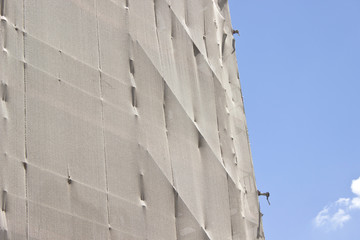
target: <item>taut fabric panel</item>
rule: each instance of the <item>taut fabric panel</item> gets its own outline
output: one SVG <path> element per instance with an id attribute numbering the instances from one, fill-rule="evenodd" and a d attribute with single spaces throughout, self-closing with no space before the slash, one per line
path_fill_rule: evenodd
<path id="1" fill-rule="evenodd" d="M 235 52 L 228 2 L 223 0 L 0 0 L 0 240 L 77 240 L 81 239 L 144 240 L 242 240 L 264 239 L 263 231 Z"/>

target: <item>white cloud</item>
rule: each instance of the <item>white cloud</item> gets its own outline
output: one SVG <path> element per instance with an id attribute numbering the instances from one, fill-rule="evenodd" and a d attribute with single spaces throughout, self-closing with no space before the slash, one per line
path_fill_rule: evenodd
<path id="1" fill-rule="evenodd" d="M 323 228 L 326 230 L 335 230 L 343 227 L 345 223 L 351 219 L 351 212 L 355 210 L 360 210 L 360 177 L 352 181 L 351 188 L 352 192 L 358 196 L 351 198 L 340 198 L 336 201 L 328 205 L 321 210 L 313 220 L 314 225 L 319 228 Z"/>
<path id="2" fill-rule="evenodd" d="M 352 185 L 351 186 L 352 192 L 360 197 L 360 177 L 357 179 L 352 181 Z"/>
<path id="3" fill-rule="evenodd" d="M 350 198 L 341 198 L 337 200 L 336 203 L 341 206 L 348 206 L 350 202 Z"/>
<path id="4" fill-rule="evenodd" d="M 356 197 L 358 198 L 353 198 L 351 202 L 350 209 L 360 209 L 360 197 Z"/>
<path id="5" fill-rule="evenodd" d="M 351 216 L 342 209 L 340 209 L 332 216 L 331 220 L 331 224 L 332 222 L 334 228 L 337 229 L 339 227 L 343 227 L 344 223 L 350 220 Z"/>
<path id="6" fill-rule="evenodd" d="M 324 208 L 323 210 L 319 212 L 317 216 L 315 217 L 314 222 L 317 227 L 320 227 L 324 225 L 328 222 L 330 218 L 329 214 L 329 210 L 328 208 Z"/>
<path id="7" fill-rule="evenodd" d="M 346 210 L 337 207 L 339 207 L 339 206 L 336 201 L 336 203 L 326 207 L 321 211 L 317 215 L 314 220 L 314 225 L 319 228 L 322 227 L 326 229 L 327 230 L 335 230 L 339 228 L 342 228 L 345 222 L 350 221 L 351 217 Z"/>

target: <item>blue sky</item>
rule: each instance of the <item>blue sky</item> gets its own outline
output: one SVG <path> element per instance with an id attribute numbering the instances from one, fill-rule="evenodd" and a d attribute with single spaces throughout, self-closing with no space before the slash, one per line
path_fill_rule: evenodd
<path id="1" fill-rule="evenodd" d="M 235 38 L 241 83 L 245 106 L 257 183 L 259 190 L 271 192 L 269 207 L 265 199 L 261 199 L 265 234 L 267 239 L 280 240 L 336 240 L 347 240 L 360 239 L 360 208 L 353 207 L 359 196 L 357 192 L 360 182 L 352 182 L 360 177 L 360 12 L 360 0 L 229 0 L 233 27 L 239 30 L 241 36 Z"/>

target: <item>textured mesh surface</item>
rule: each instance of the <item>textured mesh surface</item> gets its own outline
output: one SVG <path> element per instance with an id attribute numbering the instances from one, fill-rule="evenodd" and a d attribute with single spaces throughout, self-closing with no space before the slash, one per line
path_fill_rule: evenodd
<path id="1" fill-rule="evenodd" d="M 262 239 L 263 235 L 254 175 L 238 73 L 228 3 L 224 0 L 0 0 L 1 14 L 0 37 L 0 92 L 1 96 L 0 113 L 0 239 L 99 240 L 103 239 L 194 240 Z"/>

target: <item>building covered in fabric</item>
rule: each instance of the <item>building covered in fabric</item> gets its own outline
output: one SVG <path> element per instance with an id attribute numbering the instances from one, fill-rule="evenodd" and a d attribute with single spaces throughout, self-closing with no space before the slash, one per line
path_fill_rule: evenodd
<path id="1" fill-rule="evenodd" d="M 179 239 L 188 240 L 240 240 L 263 239 L 262 225 L 239 79 L 228 4 L 226 0 L 1 0 L 0 45 L 0 102 L 0 240 L 24 240 L 132 239 L 165 240 Z"/>

